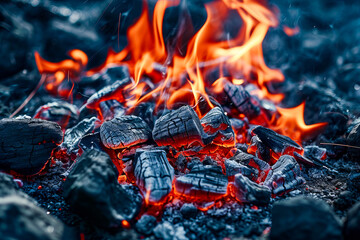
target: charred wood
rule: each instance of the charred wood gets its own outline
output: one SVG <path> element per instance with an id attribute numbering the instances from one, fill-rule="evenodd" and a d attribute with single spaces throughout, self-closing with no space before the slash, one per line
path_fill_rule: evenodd
<path id="1" fill-rule="evenodd" d="M 11 170 L 24 175 L 32 175 L 37 173 L 42 170 L 50 157 L 53 150 L 62 140 L 62 132 L 60 126 L 56 123 L 38 119 L 2 119 L 0 122 L 0 170 L 9 171 Z"/>
<path id="2" fill-rule="evenodd" d="M 148 203 L 157 203 L 163 200 L 169 194 L 172 189 L 172 181 L 174 177 L 174 169 L 169 163 L 167 159 L 165 151 L 161 150 L 157 150 L 143 151 L 139 150 L 136 154 L 135 159 L 135 164 L 134 174 L 136 178 L 136 182 Z"/>
<path id="3" fill-rule="evenodd" d="M 101 140 L 105 147 L 113 149 L 117 149 L 126 148 L 148 141 L 151 137 L 151 131 L 147 124 L 140 118 L 136 116 L 130 115 L 125 115 L 127 116 L 118 117 L 111 120 L 103 123 L 100 128 L 100 134 Z"/>

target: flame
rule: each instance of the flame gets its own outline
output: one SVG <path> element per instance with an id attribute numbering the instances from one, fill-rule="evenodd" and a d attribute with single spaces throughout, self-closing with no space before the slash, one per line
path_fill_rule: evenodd
<path id="1" fill-rule="evenodd" d="M 285 33 L 285 34 L 289 36 L 289 37 L 294 36 L 300 33 L 300 29 L 299 26 L 297 26 L 293 28 L 287 27 L 289 26 L 285 26 L 284 25 L 283 30 Z"/>
<path id="2" fill-rule="evenodd" d="M 278 119 L 274 118 L 271 123 L 272 129 L 278 132 L 291 138 L 295 141 L 301 144 L 302 141 L 307 140 L 324 130 L 328 123 L 322 122 L 324 123 L 318 123 L 310 125 L 306 125 L 304 118 L 305 102 L 296 107 L 292 108 L 283 108 L 277 107 L 277 110 L 280 116 Z"/>

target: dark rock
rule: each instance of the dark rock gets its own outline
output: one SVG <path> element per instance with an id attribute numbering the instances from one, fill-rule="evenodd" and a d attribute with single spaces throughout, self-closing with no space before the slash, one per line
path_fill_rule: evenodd
<path id="1" fill-rule="evenodd" d="M 105 147 L 115 149 L 127 148 L 140 143 L 143 143 L 151 139 L 151 133 L 150 129 L 146 123 L 140 118 L 136 116 L 131 115 L 127 115 L 112 119 L 111 121 L 107 121 L 102 124 L 100 128 L 100 134 L 101 140 Z"/>
<path id="2" fill-rule="evenodd" d="M 157 223 L 157 221 L 155 217 L 150 215 L 143 215 L 137 222 L 135 226 L 137 231 L 140 233 L 147 235 L 151 234 L 153 230 Z"/>
<path id="3" fill-rule="evenodd" d="M 63 223 L 57 219 L 49 215 L 42 209 L 38 207 L 32 202 L 15 194 L 0 198 L 0 227 L 2 236 L 0 237 L 3 239 L 25 239 L 35 239 L 58 240 L 63 239 L 65 232 Z"/>
<path id="4" fill-rule="evenodd" d="M 248 178 L 244 176 L 241 174 L 237 174 L 235 175 L 234 184 L 234 191 L 236 199 L 240 202 L 249 203 L 260 205 L 264 205 L 269 203 L 270 201 L 271 196 L 271 192 L 269 188 L 265 186 L 260 185 L 252 181 Z"/>
<path id="5" fill-rule="evenodd" d="M 306 197 L 295 197 L 295 198 L 278 202 L 274 204 L 272 212 L 272 226 L 270 234 L 270 239 L 306 239 L 313 240 L 342 239 L 342 234 L 341 223 L 330 207 L 324 201 Z"/>
<path id="6" fill-rule="evenodd" d="M 50 157 L 53 150 L 62 140 L 62 132 L 60 126 L 56 123 L 38 119 L 2 119 L 0 122 L 0 137 L 1 135 L 0 144 L 0 169 L 7 171 L 11 170 L 24 175 L 30 175 L 38 173 L 45 165 Z"/>
<path id="7" fill-rule="evenodd" d="M 195 218 L 198 212 L 198 209 L 191 203 L 184 203 L 182 207 L 181 206 L 180 211 L 183 217 L 187 219 L 194 218 Z"/>
<path id="8" fill-rule="evenodd" d="M 141 191 L 145 197 L 147 203 L 157 203 L 164 199 L 168 195 L 172 189 L 172 183 L 174 176 L 174 171 L 173 167 L 169 163 L 165 151 L 161 150 L 157 150 L 143 151 L 141 150 L 136 153 L 134 166 L 135 164 L 134 174 L 136 178 L 136 182 Z"/>
<path id="9" fill-rule="evenodd" d="M 66 200 L 74 210 L 75 212 L 95 225 L 107 228 L 120 227 L 123 220 L 131 221 L 138 212 L 141 205 L 141 197 L 136 195 L 130 195 L 124 187 L 117 182 L 118 173 L 116 168 L 109 157 L 106 153 L 94 150 L 90 150 L 83 153 L 81 157 L 77 159 L 75 165 L 70 172 L 63 186 L 64 190 L 63 194 Z"/>
<path id="10" fill-rule="evenodd" d="M 356 203 L 348 212 L 344 223 L 343 231 L 344 237 L 345 240 L 352 240 L 359 239 L 360 233 L 360 227 L 359 229 L 360 223 L 360 203 Z"/>

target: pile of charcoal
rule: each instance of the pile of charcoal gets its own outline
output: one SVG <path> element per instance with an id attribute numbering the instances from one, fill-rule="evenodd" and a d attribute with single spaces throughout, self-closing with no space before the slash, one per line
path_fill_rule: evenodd
<path id="1" fill-rule="evenodd" d="M 268 124 L 254 123 L 253 119 L 268 119 L 277 114 L 277 109 L 271 101 L 260 99 L 253 95 L 254 85 L 236 85 L 229 82 L 224 83 L 224 91 L 216 97 L 200 98 L 195 107 L 180 103 L 172 109 L 158 109 L 155 101 L 142 102 L 132 109 L 126 108 L 122 102 L 128 86 L 133 80 L 126 65 L 112 66 L 91 76 L 84 76 L 75 84 L 65 80 L 66 87 L 72 87 L 73 99 L 54 96 L 41 87 L 16 117 L 9 117 L 36 86 L 39 76 L 32 53 L 36 50 L 50 59 L 62 60 L 66 51 L 75 48 L 83 49 L 93 59 L 88 64 L 96 66 L 102 63 L 108 46 L 118 48 L 125 43 L 120 36 L 140 13 L 135 1 L 85 1 L 78 5 L 69 1 L 40 1 L 7 0 L 0 8 L 0 19 L 1 55 L 9 52 L 10 60 L 0 59 L 0 67 L 4 70 L 0 79 L 0 231 L 5 239 L 228 239 L 358 239 L 360 219 L 360 153 L 359 86 L 357 82 L 359 44 L 359 16 L 355 13 L 352 1 L 298 1 L 270 1 L 280 8 L 280 26 L 300 27 L 300 32 L 291 38 L 279 28 L 271 30 L 264 42 L 264 54 L 271 67 L 282 69 L 287 81 L 273 88 L 286 94 L 282 106 L 294 107 L 306 100 L 305 123 L 328 122 L 328 128 L 313 139 L 301 144 L 270 129 Z M 196 13 L 204 10 L 201 4 L 189 3 Z M 347 12 L 350 20 L 339 19 L 338 11 Z"/>

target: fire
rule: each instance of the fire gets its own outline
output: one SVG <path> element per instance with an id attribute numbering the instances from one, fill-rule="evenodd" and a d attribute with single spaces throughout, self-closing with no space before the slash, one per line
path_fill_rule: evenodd
<path id="1" fill-rule="evenodd" d="M 279 118 L 273 119 L 272 126 L 273 129 L 281 134 L 288 136 L 299 143 L 305 140 L 307 140 L 324 130 L 328 123 L 320 123 L 308 125 L 304 122 L 304 118 L 305 102 L 296 107 L 292 108 L 283 108 L 277 107 L 277 110 L 280 116 Z"/>

